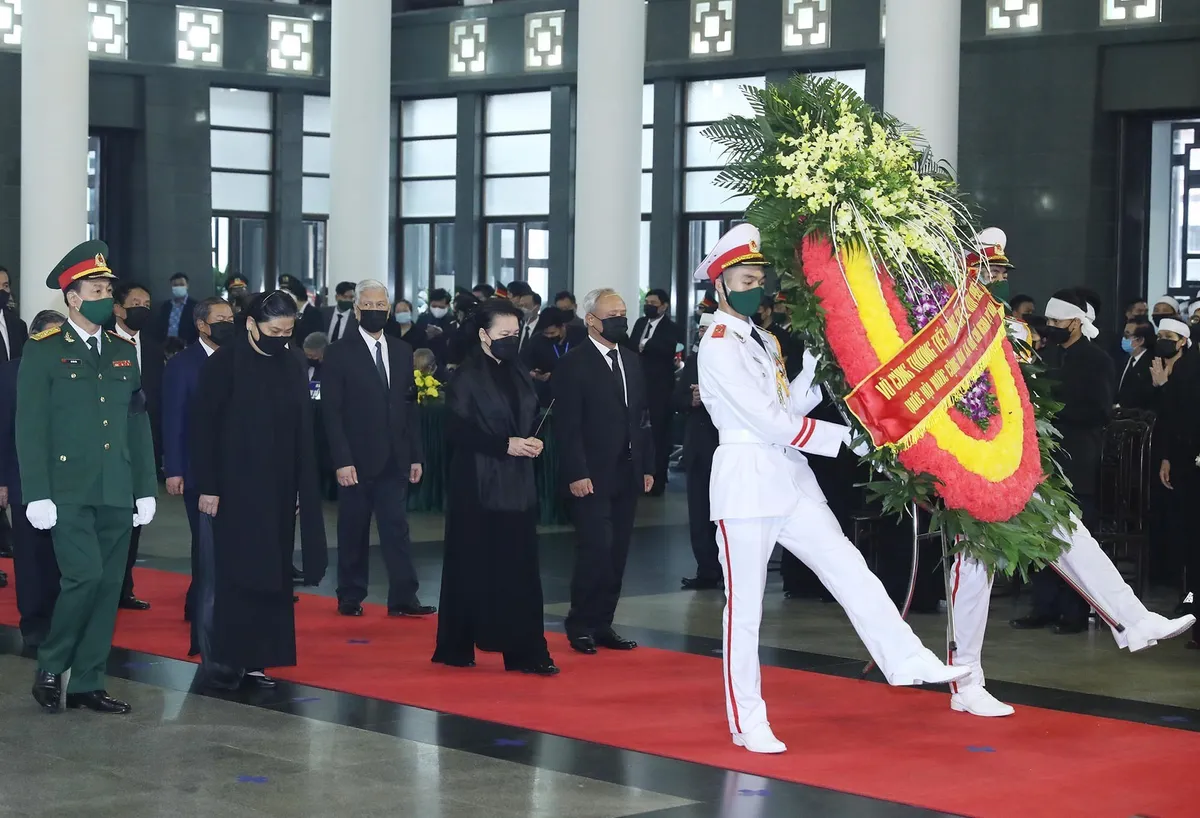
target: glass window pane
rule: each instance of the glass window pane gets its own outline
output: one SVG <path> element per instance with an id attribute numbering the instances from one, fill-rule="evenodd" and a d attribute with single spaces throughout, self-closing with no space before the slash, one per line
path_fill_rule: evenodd
<path id="1" fill-rule="evenodd" d="M 445 222 L 434 225 L 434 276 L 454 276 L 454 244 L 455 226 L 453 222 Z M 451 284 L 447 289 L 453 289 Z"/>
<path id="2" fill-rule="evenodd" d="M 509 283 L 516 279 L 517 262 L 516 257 L 516 240 L 518 225 L 511 223 L 494 223 L 487 225 L 485 252 L 487 280 L 494 286 Z"/>
<path id="3" fill-rule="evenodd" d="M 230 223 L 236 236 L 237 252 L 235 270 L 249 278 L 250 288 L 254 292 L 262 291 L 266 275 L 266 264 L 268 231 L 266 219 L 257 218 L 233 218 Z"/>
<path id="4" fill-rule="evenodd" d="M 419 292 L 427 289 L 430 285 L 429 277 L 430 273 L 429 258 L 431 224 L 404 224 L 402 228 L 402 247 L 404 290 L 406 300 L 415 305 Z"/>
<path id="5" fill-rule="evenodd" d="M 1188 260 L 1187 264 L 1186 273 L 1188 283 L 1193 283 L 1200 282 L 1200 259 L 1193 258 Z"/>
<path id="6" fill-rule="evenodd" d="M 268 171 L 272 170 L 271 143 L 271 135 L 266 133 L 239 132 L 213 129 L 210 134 L 210 155 L 212 169 L 235 169 Z"/>
<path id="7" fill-rule="evenodd" d="M 549 215 L 549 176 L 486 179 L 484 185 L 484 194 L 483 215 L 488 216 L 496 216 L 521 215 L 538 216 Z"/>
<path id="8" fill-rule="evenodd" d="M 1192 148 L 1189 153 L 1189 169 L 1194 171 L 1196 170 L 1200 170 L 1200 148 Z"/>
<path id="9" fill-rule="evenodd" d="M 302 212 L 307 215 L 328 215 L 330 211 L 330 192 L 331 188 L 330 179 L 326 177 L 304 177 L 302 181 Z"/>
<path id="10" fill-rule="evenodd" d="M 217 211 L 233 211 L 270 212 L 270 176 L 265 174 L 230 173 L 213 172 L 212 177 L 212 210 Z"/>
<path id="11" fill-rule="evenodd" d="M 649 288 L 649 255 L 650 233 L 650 222 L 644 219 L 640 222 L 639 243 L 639 294 L 646 292 Z"/>
<path id="12" fill-rule="evenodd" d="M 402 119 L 401 136 L 406 137 L 450 136 L 457 134 L 457 100 L 453 97 L 403 101 L 401 105 Z"/>
<path id="13" fill-rule="evenodd" d="M 210 89 L 210 102 L 209 123 L 211 127 L 231 127 L 270 130 L 272 126 L 271 106 L 272 96 L 270 92 L 215 87 Z"/>
<path id="14" fill-rule="evenodd" d="M 411 141 L 404 142 L 402 146 L 401 172 L 405 178 L 438 177 L 455 177 L 457 168 L 457 139 L 446 139 Z"/>
<path id="15" fill-rule="evenodd" d="M 750 196 L 734 196 L 732 191 L 717 187 L 714 183 L 719 171 L 690 171 L 685 174 L 684 205 L 685 212 L 742 213 L 751 200 Z"/>
<path id="16" fill-rule="evenodd" d="M 1173 154 L 1182 156 L 1186 151 L 1188 146 L 1194 142 L 1196 129 L 1192 128 L 1174 130 L 1173 139 Z"/>
<path id="17" fill-rule="evenodd" d="M 525 279 L 529 284 L 532 290 L 540 295 L 545 299 L 548 297 L 549 287 L 549 268 L 542 266 L 531 266 L 527 268 Z"/>
<path id="18" fill-rule="evenodd" d="M 642 164 L 641 166 L 643 170 L 650 170 L 653 166 L 653 130 L 650 128 L 644 128 L 642 132 L 642 149 L 641 158 Z"/>
<path id="19" fill-rule="evenodd" d="M 493 95 L 488 97 L 486 102 L 485 133 L 506 133 L 526 131 L 550 131 L 551 94 L 548 90 L 539 92 Z"/>
<path id="20" fill-rule="evenodd" d="M 1185 191 L 1184 185 L 1185 169 L 1180 165 L 1176 165 L 1172 167 L 1168 275 L 1168 284 L 1170 288 L 1182 287 L 1183 272 L 1182 267 L 1182 249 L 1184 229 L 1184 215 Z"/>
<path id="21" fill-rule="evenodd" d="M 331 130 L 330 96 L 305 95 L 303 102 L 303 132 L 308 133 L 329 135 Z"/>
<path id="22" fill-rule="evenodd" d="M 310 174 L 330 174 L 330 155 L 331 139 L 326 136 L 303 136 L 303 148 L 302 165 L 303 173 Z"/>
<path id="23" fill-rule="evenodd" d="M 652 212 L 652 172 L 643 172 L 641 175 L 641 213 L 648 214 Z"/>
<path id="24" fill-rule="evenodd" d="M 1187 254 L 1200 254 L 1200 187 L 1191 187 L 1188 192 L 1188 205 Z"/>
<path id="25" fill-rule="evenodd" d="M 549 259 L 549 231 L 543 224 L 542 226 L 534 225 L 527 225 L 525 235 L 525 257 L 527 261 L 538 261 L 543 262 Z"/>
<path id="26" fill-rule="evenodd" d="M 686 128 L 685 143 L 685 168 L 691 168 L 714 167 L 723 168 L 726 163 L 723 153 L 725 148 L 705 137 L 702 132 L 709 126 L 694 126 Z"/>
<path id="27" fill-rule="evenodd" d="M 416 181 L 404 181 L 401 187 L 401 215 L 405 218 L 423 218 L 454 217 L 456 207 L 455 192 L 455 181 L 450 180 Z"/>
<path id="28" fill-rule="evenodd" d="M 642 111 L 642 124 L 646 126 L 652 125 L 654 120 L 654 88 L 653 84 L 645 84 L 643 88 Z"/>
<path id="29" fill-rule="evenodd" d="M 751 115 L 752 111 L 741 90 L 742 86 L 765 87 L 765 77 L 741 78 L 706 80 L 688 83 L 686 91 L 686 114 L 688 123 L 705 123 L 714 122 L 732 114 Z"/>
<path id="30" fill-rule="evenodd" d="M 848 70 L 821 72 L 813 72 L 813 75 L 818 77 L 835 79 L 851 88 L 862 98 L 865 94 L 865 84 L 866 74 L 865 69 Z"/>
<path id="31" fill-rule="evenodd" d="M 484 153 L 484 175 L 524 173 L 550 173 L 550 134 L 536 134 L 534 135 L 502 136 L 493 136 L 485 138 Z"/>

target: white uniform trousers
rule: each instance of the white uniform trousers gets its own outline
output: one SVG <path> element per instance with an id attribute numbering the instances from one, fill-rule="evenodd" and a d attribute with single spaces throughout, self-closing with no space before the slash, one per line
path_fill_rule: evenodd
<path id="1" fill-rule="evenodd" d="M 923 651 L 936 661 L 902 618 L 877 577 L 871 572 L 861 554 L 847 538 L 826 503 L 801 496 L 790 516 L 718 520 L 717 543 L 724 576 L 727 602 L 723 616 L 723 664 L 727 711 L 731 733 L 744 733 L 767 721 L 766 705 L 762 698 L 759 653 L 759 633 L 768 561 L 777 542 L 808 566 L 837 600 L 880 669 L 888 677 L 902 662 Z"/>
<path id="2" fill-rule="evenodd" d="M 1145 618 L 1149 612 L 1081 521 L 1072 515 L 1073 531 L 1056 530 L 1055 535 L 1069 545 L 1052 566 L 1085 600 L 1111 628 L 1119 647 L 1128 648 L 1127 634 L 1117 631 L 1117 624 L 1127 629 Z M 951 612 L 948 636 L 955 649 L 948 649 L 948 664 L 971 669 L 970 677 L 950 686 L 955 693 L 960 685 L 984 684 L 981 655 L 990 603 L 992 581 L 983 563 L 958 553 L 953 562 L 950 580 Z"/>

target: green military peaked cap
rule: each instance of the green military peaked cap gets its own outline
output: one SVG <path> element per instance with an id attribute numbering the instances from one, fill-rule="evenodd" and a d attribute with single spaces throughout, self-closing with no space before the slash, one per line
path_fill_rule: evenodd
<path id="1" fill-rule="evenodd" d="M 65 291 L 72 282 L 89 278 L 115 278 L 106 261 L 109 249 L 105 242 L 98 240 L 90 240 L 79 244 L 64 256 L 48 276 L 46 283 L 47 287 Z"/>

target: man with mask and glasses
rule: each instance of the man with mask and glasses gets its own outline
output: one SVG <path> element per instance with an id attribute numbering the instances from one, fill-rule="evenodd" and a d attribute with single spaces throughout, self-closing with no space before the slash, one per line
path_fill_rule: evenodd
<path id="1" fill-rule="evenodd" d="M 147 287 L 134 282 L 119 282 L 114 288 L 114 316 L 111 328 L 122 338 L 134 345 L 153 438 L 156 470 L 161 463 L 162 453 L 161 411 L 165 356 L 161 345 L 144 330 L 152 321 L 151 298 Z M 141 527 L 134 527 L 131 537 L 125 579 L 119 604 L 120 608 L 128 610 L 149 610 L 150 603 L 139 599 L 134 595 L 133 569 L 138 557 Z"/>
<path id="2" fill-rule="evenodd" d="M 598 648 L 626 651 L 636 648 L 636 642 L 622 638 L 612 629 L 613 618 L 620 595 L 638 498 L 653 488 L 654 455 L 642 369 L 637 353 L 627 347 L 628 327 L 625 302 L 617 292 L 606 288 L 589 291 L 582 304 L 589 336 L 558 361 L 551 384 L 554 398 L 554 431 L 559 453 L 559 475 L 570 494 L 570 509 L 576 533 L 575 562 L 571 586 L 571 606 L 564 625 L 571 646 L 577 653 L 596 655 Z"/>
<path id="3" fill-rule="evenodd" d="M 113 315 L 112 273 L 106 261 L 107 244 L 89 240 L 70 251 L 47 277 L 47 286 L 61 290 L 69 310 L 67 323 L 32 336 L 24 351 L 17 389 L 16 434 L 23 495 L 30 523 L 39 530 L 50 530 L 62 580 L 48 635 L 39 650 L 33 696 L 46 713 L 60 710 L 63 673 L 72 670 L 64 706 L 106 713 L 128 713 L 131 706 L 106 694 L 105 674 L 132 528 L 148 524 L 154 517 L 157 482 L 152 438 L 134 345 L 102 327 Z"/>
<path id="4" fill-rule="evenodd" d="M 380 548 L 388 577 L 387 613 L 394 617 L 431 615 L 437 609 L 421 604 L 417 596 L 418 580 L 412 560 L 406 508 L 408 487 L 421 481 L 424 457 L 415 394 L 413 350 L 407 343 L 383 332 L 391 313 L 391 303 L 386 285 L 367 279 L 356 286 L 354 309 L 357 328 L 354 334 L 327 347 L 322 368 L 321 401 L 326 435 L 338 485 L 338 555 L 337 610 L 343 616 L 363 616 L 362 604 L 368 592 L 371 519 L 374 515 L 380 534 Z"/>
<path id="5" fill-rule="evenodd" d="M 192 313 L 199 340 L 186 348 L 167 363 L 163 375 L 162 427 L 163 466 L 168 494 L 183 497 L 191 534 L 192 578 L 198 576 L 199 497 L 191 467 L 190 447 L 190 412 L 202 369 L 207 360 L 219 347 L 231 344 L 235 333 L 234 310 L 228 302 L 220 298 L 210 297 L 198 303 Z M 193 585 L 189 584 L 184 613 L 185 619 L 190 619 L 195 606 Z"/>
<path id="6" fill-rule="evenodd" d="M 787 748 L 772 732 L 761 693 L 758 638 L 768 560 L 778 542 L 812 569 L 843 608 L 891 685 L 950 682 L 967 675 L 967 670 L 947 667 L 919 641 L 828 507 L 804 454 L 833 457 L 852 440 L 849 427 L 808 417 L 823 395 L 813 384 L 817 360 L 806 352 L 801 375 L 789 383 L 779 346 L 771 335 L 755 327 L 752 320 L 763 300 L 765 276 L 758 229 L 742 223 L 723 236 L 695 272 L 695 279 L 713 284 L 720 304 L 712 327 L 701 342 L 698 361 L 700 397 L 719 433 L 720 444 L 714 458 L 710 489 L 711 517 L 717 524 L 717 541 L 727 598 L 723 620 L 723 661 L 727 715 L 734 744 L 757 753 L 783 753 Z"/>

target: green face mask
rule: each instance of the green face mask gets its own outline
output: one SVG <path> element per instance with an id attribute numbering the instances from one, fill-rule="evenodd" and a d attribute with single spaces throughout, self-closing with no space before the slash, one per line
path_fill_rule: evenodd
<path id="1" fill-rule="evenodd" d="M 79 308 L 80 315 L 92 323 L 98 325 L 105 325 L 113 315 L 114 299 L 111 297 L 100 299 L 82 302 Z"/>
<path id="2" fill-rule="evenodd" d="M 762 302 L 764 295 L 764 288 L 760 286 L 743 292 L 737 292 L 726 290 L 726 299 L 731 309 L 743 316 L 751 317 L 755 316 Z"/>
<path id="3" fill-rule="evenodd" d="M 1010 296 L 1010 289 L 1008 280 L 997 281 L 987 285 L 989 291 L 995 298 L 1003 303 L 1007 304 Z"/>

